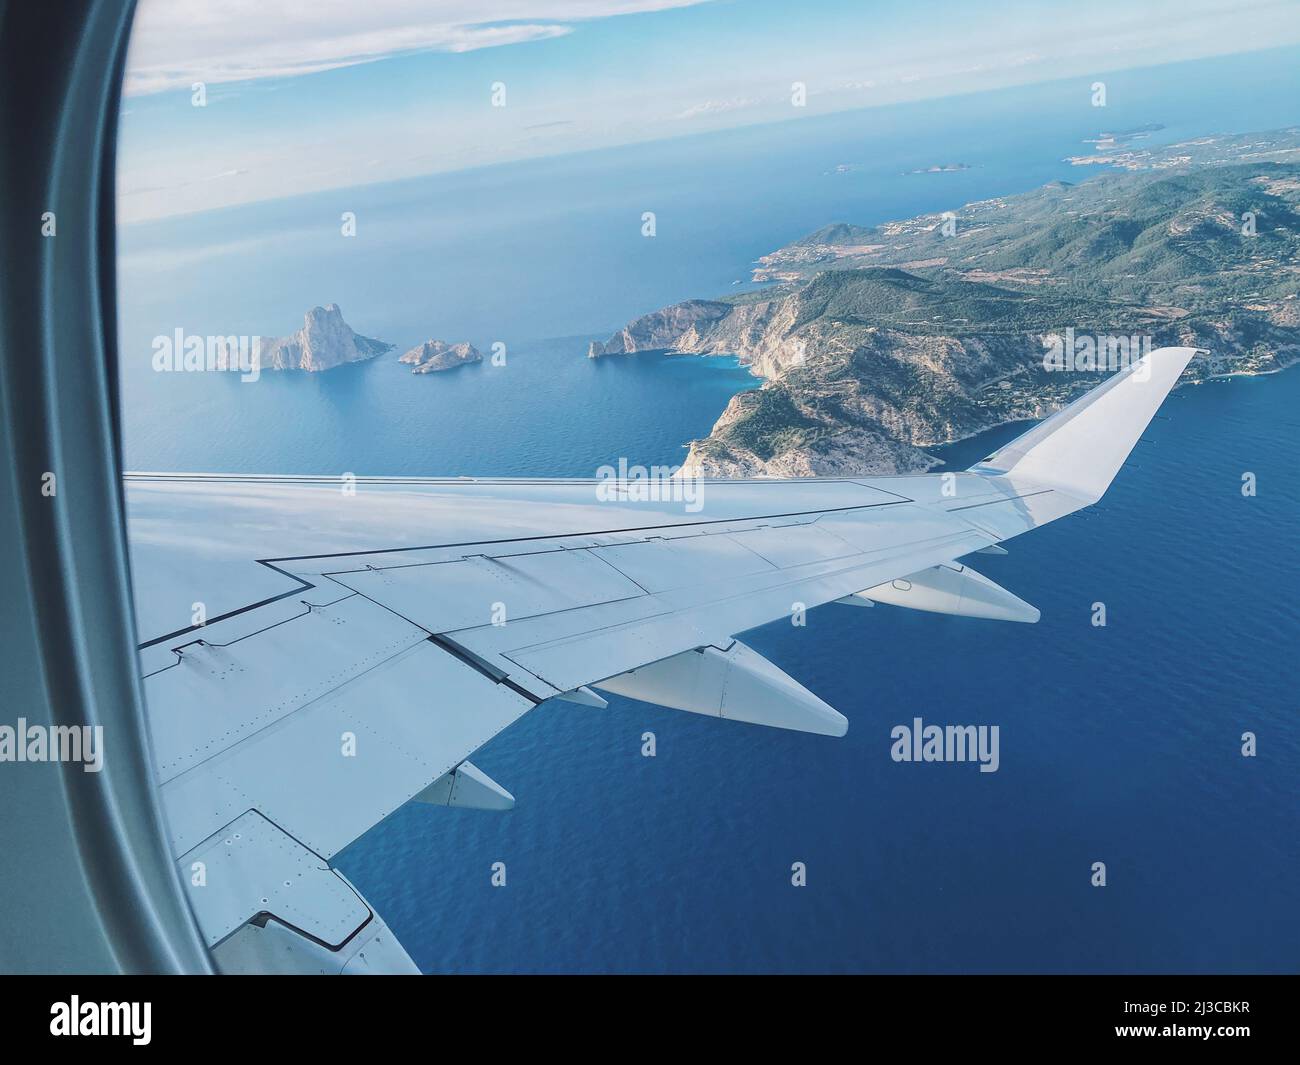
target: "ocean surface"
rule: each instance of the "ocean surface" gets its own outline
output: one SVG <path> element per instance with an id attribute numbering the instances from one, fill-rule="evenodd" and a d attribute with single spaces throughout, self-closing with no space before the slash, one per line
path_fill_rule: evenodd
<path id="1" fill-rule="evenodd" d="M 426 971 L 1294 971 L 1300 964 L 1300 677 L 1292 653 L 1300 628 L 1295 529 L 1300 526 L 1300 371 L 1179 390 L 1100 506 L 1009 543 L 1010 557 L 980 557 L 977 568 L 1043 610 L 1036 627 L 831 605 L 810 611 L 806 628 L 774 623 L 744 638 L 850 718 L 848 737 L 834 740 L 705 719 L 612 697 L 609 710 L 542 705 L 473 758 L 519 800 L 509 815 L 403 807 L 337 860 Z M 670 301 L 737 290 L 755 257 L 830 221 L 877 222 L 1087 175 L 1061 161 L 1102 130 L 1163 121 L 1162 140 L 1300 122 L 1296 52 L 1111 74 L 1105 112 L 1087 107 L 1087 85 L 1065 83 L 882 109 L 256 205 L 123 229 L 120 240 L 123 427 L 128 468 L 153 470 L 414 475 L 590 475 L 604 462 L 677 463 L 738 390 L 758 383 L 732 360 L 653 356 L 586 360 L 586 342 Z M 150 338 L 175 332 L 279 335 L 299 327 L 304 310 L 333 300 L 357 330 L 399 345 L 388 357 L 318 375 L 153 374 Z M 919 717 L 933 724 L 998 724 L 1002 766 L 892 763 L 889 729 Z M 413 378 L 394 356 L 427 337 L 506 345 L 507 362 Z M 948 449 L 950 463 L 963 467 L 1018 430 L 1010 426 Z M 972 170 L 905 177 L 906 170 L 955 161 Z M 358 238 L 338 236 L 340 211 L 358 212 Z M 641 211 L 657 211 L 658 237 L 640 237 Z M 508 886 L 490 887 L 490 865 L 507 863 Z M 1093 862 L 1106 862 L 1108 886 L 1090 887 Z M 808 886 L 791 886 L 791 863 L 806 862 Z M 1258 756 L 1241 757 L 1244 731 L 1258 736 Z M 641 757 L 641 734 L 656 734 L 657 757 Z M 1241 495 L 1242 473 L 1256 474 L 1258 496 Z M 1107 627 L 1091 625 L 1093 603 L 1106 603 Z"/>

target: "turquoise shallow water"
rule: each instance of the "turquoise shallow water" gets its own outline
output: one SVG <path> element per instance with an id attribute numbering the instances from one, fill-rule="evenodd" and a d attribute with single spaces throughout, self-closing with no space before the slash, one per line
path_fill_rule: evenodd
<path id="1" fill-rule="evenodd" d="M 404 808 L 348 849 L 338 861 L 425 969 L 444 971 L 715 971 L 1294 970 L 1300 951 L 1295 885 L 1300 881 L 1300 729 L 1295 666 L 1300 372 L 1179 391 L 1099 510 L 1040 530 L 976 566 L 1044 611 L 1038 626 L 1014 626 L 880 609 L 816 608 L 804 630 L 773 624 L 744 638 L 849 717 L 849 736 L 837 741 L 707 720 L 618 699 L 603 713 L 565 704 L 534 711 L 474 758 L 519 798 L 510 815 Z M 878 221 L 1081 175 L 1061 163 L 1100 122 L 1061 84 L 360 190 L 345 197 L 364 222 L 358 244 L 341 244 L 335 224 L 342 198 L 330 194 L 132 228 L 122 234 L 123 417 L 128 466 L 139 469 L 381 474 L 590 475 L 604 462 L 675 463 L 750 377 L 730 359 L 583 359 L 587 340 L 670 300 L 729 291 L 755 256 L 831 220 Z M 224 376 L 151 374 L 148 339 L 160 333 L 287 333 L 308 306 L 336 299 L 357 329 L 405 347 L 431 336 L 508 344 L 507 363 L 415 379 L 390 357 L 316 377 L 267 375 L 254 386 Z M 1264 128 L 1298 121 L 1295 55 L 1115 75 L 1104 127 L 1165 121 L 1169 139 L 1217 129 Z M 898 765 L 889 760 L 889 729 L 916 716 L 940 724 L 999 724 L 1002 768 L 982 776 L 970 765 Z M 1010 427 L 952 448 L 954 465 L 965 465 L 1016 431 Z M 659 209 L 660 237 L 648 244 L 635 231 L 649 203 Z M 903 177 L 901 171 L 959 159 L 973 170 Z M 489 865 L 507 861 L 508 887 L 490 888 Z M 1109 886 L 1089 887 L 1090 864 L 1107 862 Z M 1238 754 L 1244 730 L 1259 735 L 1258 758 Z M 791 862 L 807 863 L 808 887 L 790 887 Z M 1258 475 L 1259 497 L 1241 497 L 1242 472 Z M 640 756 L 643 731 L 656 732 L 658 757 Z M 1089 624 L 1095 601 L 1107 603 L 1107 628 Z M 849 177 L 827 174 L 844 162 L 864 165 Z"/>

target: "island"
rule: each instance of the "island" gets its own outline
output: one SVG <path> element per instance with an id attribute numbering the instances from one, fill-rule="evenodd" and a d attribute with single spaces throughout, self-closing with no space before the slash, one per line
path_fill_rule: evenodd
<path id="1" fill-rule="evenodd" d="M 708 477 L 850 475 L 923 471 L 938 464 L 930 450 L 1005 423 L 1045 417 L 1114 371 L 1104 358 L 1084 372 L 1056 372 L 1048 353 L 1079 336 L 1139 354 L 1144 346 L 1189 345 L 1210 351 L 1188 368 L 1186 380 L 1274 372 L 1300 359 L 1300 128 L 1205 139 L 1134 153 L 1133 165 L 1077 184 L 1060 180 L 1028 193 L 966 204 L 955 212 L 955 231 L 940 213 L 868 227 L 843 222 L 830 225 L 758 259 L 752 278 L 766 287 L 712 299 L 691 299 L 639 317 L 605 341 L 591 342 L 590 358 L 646 351 L 737 356 L 764 384 L 734 396 L 706 439 L 691 442 L 686 467 Z"/>
<path id="2" fill-rule="evenodd" d="M 323 307 L 316 307 L 305 313 L 303 329 L 287 336 L 261 340 L 260 366 L 275 370 L 300 370 L 310 372 L 323 372 L 345 364 L 369 360 L 392 350 L 394 345 L 356 333 L 344 320 L 338 304 L 331 303 Z M 482 354 L 468 342 L 449 344 L 441 340 L 431 339 L 409 350 L 399 357 L 399 363 L 411 365 L 413 374 L 428 374 L 482 361 Z"/>
<path id="3" fill-rule="evenodd" d="M 262 340 L 260 348 L 260 366 L 265 369 L 322 372 L 344 364 L 372 359 L 392 349 L 393 345 L 355 333 L 345 321 L 337 304 L 331 303 L 323 307 L 314 307 L 305 314 L 303 329 L 284 337 Z"/>
<path id="4" fill-rule="evenodd" d="M 466 342 L 448 344 L 441 340 L 431 339 L 409 350 L 399 358 L 399 362 L 412 365 L 412 374 L 425 374 L 444 371 L 482 361 L 482 355 L 475 347 Z"/>
<path id="5" fill-rule="evenodd" d="M 1144 125 L 1102 133 L 1096 138 L 1084 141 L 1102 149 L 1109 149 L 1128 144 L 1135 140 L 1149 137 L 1151 133 L 1161 131 L 1166 127 L 1160 123 L 1151 123 Z"/>

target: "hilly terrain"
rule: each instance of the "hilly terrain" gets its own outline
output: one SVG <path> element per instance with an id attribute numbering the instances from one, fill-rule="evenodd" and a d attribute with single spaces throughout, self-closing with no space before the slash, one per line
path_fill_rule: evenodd
<path id="1" fill-rule="evenodd" d="M 593 358 L 640 351 L 737 355 L 765 385 L 735 396 L 706 439 L 693 442 L 687 465 L 711 476 L 846 474 L 924 470 L 937 461 L 926 451 L 999 424 L 1045 416 L 1113 372 L 1114 365 L 1064 371 L 1044 364 L 1053 339 L 1079 335 L 1133 350 L 1179 343 L 1209 350 L 1189 367 L 1187 379 L 1278 370 L 1300 359 L 1300 166 L 1300 154 L 1300 130 L 1224 137 L 1216 155 L 1214 138 L 1140 152 L 1126 150 L 1124 167 L 1076 184 L 1059 181 L 1030 192 L 873 227 L 835 222 L 758 260 L 753 276 L 766 288 L 713 300 L 694 299 L 645 315 L 588 352 Z"/>

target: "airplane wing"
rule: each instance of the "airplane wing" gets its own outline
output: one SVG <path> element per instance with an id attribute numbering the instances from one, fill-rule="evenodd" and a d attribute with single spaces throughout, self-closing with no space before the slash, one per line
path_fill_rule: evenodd
<path id="1" fill-rule="evenodd" d="M 219 964 L 227 970 L 278 968 L 349 972 L 414 968 L 377 915 L 328 861 L 345 846 L 407 801 L 507 809 L 514 799 L 466 759 L 539 702 L 555 698 L 602 706 L 598 688 L 710 716 L 837 736 L 848 721 L 788 675 L 735 639 L 738 633 L 826 602 L 887 603 L 978 617 L 1034 622 L 1038 611 L 958 561 L 1097 501 L 1196 350 L 1170 347 L 1153 352 L 966 472 L 919 476 L 746 481 L 634 478 L 599 480 L 444 480 L 131 474 L 126 491 L 141 663 L 157 773 L 174 849 L 195 913 Z"/>

